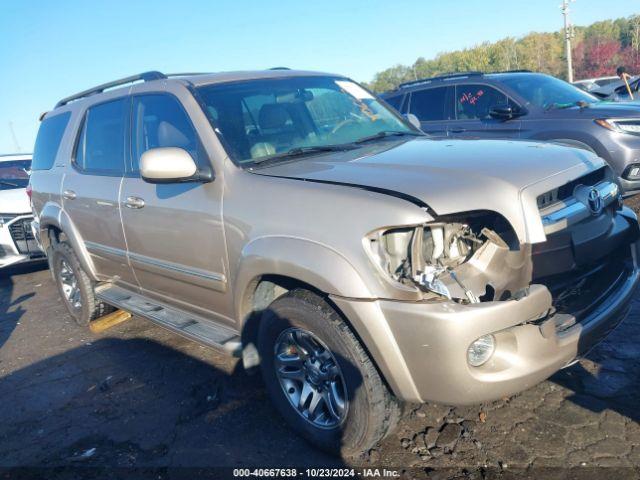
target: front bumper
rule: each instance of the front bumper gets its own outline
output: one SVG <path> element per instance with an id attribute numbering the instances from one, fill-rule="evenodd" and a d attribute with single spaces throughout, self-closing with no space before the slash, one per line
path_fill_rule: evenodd
<path id="1" fill-rule="evenodd" d="M 33 235 L 31 228 L 31 222 L 33 218 L 31 214 L 25 214 L 16 216 L 6 223 L 0 224 L 0 268 L 2 268 L 19 263 L 42 260 L 44 256 Z"/>
<path id="2" fill-rule="evenodd" d="M 552 305 L 552 296 L 544 285 L 532 285 L 528 296 L 518 300 L 462 305 L 453 302 L 417 303 L 391 301 L 359 302 L 339 299 L 335 302 L 348 315 L 368 315 L 373 326 L 380 322 L 374 316 L 381 315 L 388 326 L 387 345 L 373 345 L 374 353 L 382 353 L 376 359 L 385 377 L 397 396 L 406 401 L 433 402 L 454 405 L 476 404 L 501 398 L 530 388 L 583 355 L 618 325 L 626 316 L 640 279 L 635 252 L 638 245 L 632 244 L 633 263 L 622 273 L 616 287 L 588 316 L 565 330 L 556 326 L 571 324 L 569 314 L 561 314 L 545 317 Z M 471 367 L 467 362 L 467 349 L 472 342 L 485 334 L 494 334 L 496 341 L 496 350 L 491 360 L 479 367 Z"/>

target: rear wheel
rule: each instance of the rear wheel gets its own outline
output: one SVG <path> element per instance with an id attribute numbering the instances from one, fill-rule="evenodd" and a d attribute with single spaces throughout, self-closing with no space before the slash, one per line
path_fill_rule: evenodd
<path id="1" fill-rule="evenodd" d="M 93 283 L 82 267 L 69 243 L 62 241 L 53 246 L 52 253 L 51 266 L 54 278 L 60 294 L 70 314 L 79 325 L 84 326 L 88 325 L 90 321 L 114 310 L 114 308 L 99 301 L 95 296 Z"/>
<path id="2" fill-rule="evenodd" d="M 265 312 L 261 321 L 258 341 L 263 375 L 267 389 L 276 407 L 291 427 L 310 442 L 326 451 L 348 457 L 357 456 L 370 449 L 395 427 L 399 416 L 399 406 L 386 387 L 368 355 L 349 327 L 322 297 L 306 290 L 295 290 L 275 300 Z"/>

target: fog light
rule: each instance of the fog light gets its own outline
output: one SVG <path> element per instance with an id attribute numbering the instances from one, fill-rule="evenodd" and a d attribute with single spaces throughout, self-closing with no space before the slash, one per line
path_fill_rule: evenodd
<path id="1" fill-rule="evenodd" d="M 628 167 L 627 168 L 623 176 L 627 179 L 631 180 L 635 180 L 640 179 L 640 165 L 636 164 L 635 164 Z"/>
<path id="2" fill-rule="evenodd" d="M 472 366 L 477 367 L 487 362 L 493 354 L 495 350 L 495 340 L 494 336 L 489 334 L 481 337 L 474 341 L 468 348 L 467 355 L 468 363 Z"/>

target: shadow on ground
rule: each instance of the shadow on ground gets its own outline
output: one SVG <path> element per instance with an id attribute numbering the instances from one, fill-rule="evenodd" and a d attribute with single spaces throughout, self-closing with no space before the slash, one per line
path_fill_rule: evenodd
<path id="1" fill-rule="evenodd" d="M 202 360 L 153 340 L 105 338 L 45 359 L 0 379 L 1 404 L 13 407 L 0 409 L 0 467 L 61 467 L 74 469 L 80 467 L 187 467 L 192 468 L 254 466 L 264 467 L 308 464 L 341 466 L 341 461 L 315 450 L 288 428 L 269 402 L 259 376 L 248 376 L 238 363 L 227 373 Z M 202 354 L 202 347 L 188 345 Z"/>

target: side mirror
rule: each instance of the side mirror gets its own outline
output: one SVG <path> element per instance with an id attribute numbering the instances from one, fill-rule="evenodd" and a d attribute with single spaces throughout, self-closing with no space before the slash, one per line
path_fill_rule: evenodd
<path id="1" fill-rule="evenodd" d="M 510 106 L 495 106 L 490 109 L 489 114 L 492 118 L 503 120 L 508 120 L 513 118 L 521 114 Z"/>
<path id="2" fill-rule="evenodd" d="M 198 168 L 195 162 L 189 153 L 182 148 L 170 147 L 156 148 L 148 150 L 141 156 L 139 165 L 141 176 L 144 180 L 150 183 L 175 183 L 189 181 L 198 181 L 202 180 L 198 174 Z"/>
<path id="3" fill-rule="evenodd" d="M 419 130 L 421 130 L 421 124 L 417 116 L 411 113 L 408 113 L 403 115 L 409 123 Z"/>

